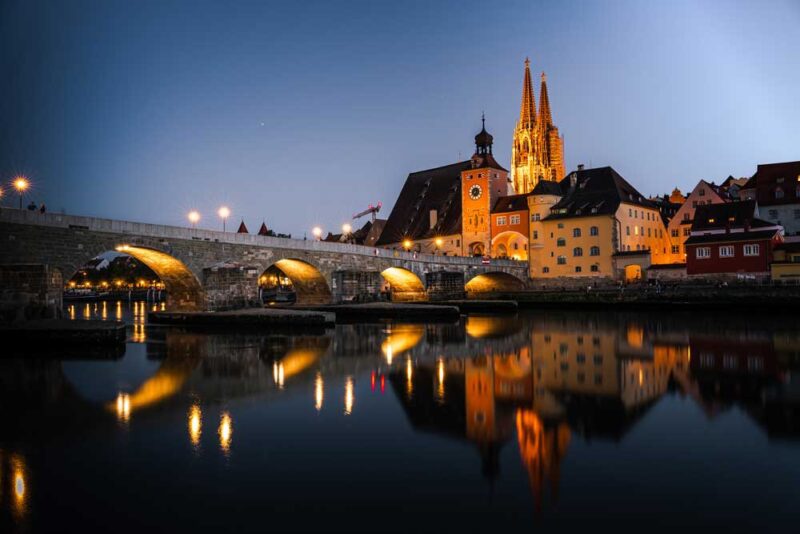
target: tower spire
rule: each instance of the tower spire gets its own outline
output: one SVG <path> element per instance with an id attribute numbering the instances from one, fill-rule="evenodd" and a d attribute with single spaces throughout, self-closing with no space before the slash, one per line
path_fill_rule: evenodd
<path id="1" fill-rule="evenodd" d="M 553 125 L 546 82 L 546 74 L 542 71 L 541 78 L 540 100 L 539 107 L 539 117 L 538 121 L 544 133 L 553 126 Z"/>
<path id="2" fill-rule="evenodd" d="M 530 72 L 530 60 L 526 56 L 525 64 L 523 88 L 521 104 L 520 119 L 520 128 L 532 128 L 536 120 L 536 108 Z"/>

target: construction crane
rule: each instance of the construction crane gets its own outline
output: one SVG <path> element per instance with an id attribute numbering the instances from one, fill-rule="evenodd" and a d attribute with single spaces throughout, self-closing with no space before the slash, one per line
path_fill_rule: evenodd
<path id="1" fill-rule="evenodd" d="M 371 203 L 367 209 L 353 215 L 352 219 L 355 220 L 366 215 L 371 214 L 371 221 L 374 223 L 377 217 L 377 214 L 380 210 L 383 204 L 379 201 L 374 207 Z"/>

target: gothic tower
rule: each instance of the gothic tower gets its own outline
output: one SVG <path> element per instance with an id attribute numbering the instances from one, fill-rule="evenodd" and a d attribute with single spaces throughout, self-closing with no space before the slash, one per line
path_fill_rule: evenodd
<path id="1" fill-rule="evenodd" d="M 530 61 L 526 57 L 520 117 L 514 132 L 512 146 L 512 163 L 511 170 L 514 193 L 521 194 L 530 192 L 540 180 L 559 180 L 565 176 L 563 149 L 563 139 L 553 123 L 546 82 L 546 76 L 542 72 L 541 81 L 539 110 L 537 115 L 530 71 Z"/>

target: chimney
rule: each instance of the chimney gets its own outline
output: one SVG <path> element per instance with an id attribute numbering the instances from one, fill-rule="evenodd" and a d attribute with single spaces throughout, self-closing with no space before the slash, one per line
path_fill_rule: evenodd
<path id="1" fill-rule="evenodd" d="M 430 228 L 432 231 L 435 227 L 438 221 L 438 213 L 436 209 L 431 209 L 429 213 L 429 222 Z"/>
<path id="2" fill-rule="evenodd" d="M 585 164 L 578 164 L 577 169 L 579 171 L 583 171 L 585 166 L 583 165 Z"/>

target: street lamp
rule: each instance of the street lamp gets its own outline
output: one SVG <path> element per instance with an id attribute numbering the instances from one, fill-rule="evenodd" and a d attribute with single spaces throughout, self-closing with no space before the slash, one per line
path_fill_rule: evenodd
<path id="1" fill-rule="evenodd" d="M 410 247 L 411 249 L 412 244 L 411 240 L 407 239 L 406 238 L 403 242 L 403 246 L 406 251 L 409 251 Z"/>
<path id="2" fill-rule="evenodd" d="M 312 230 L 312 234 L 317 240 L 321 240 L 322 230 L 319 226 L 315 226 Z"/>
<path id="3" fill-rule="evenodd" d="M 438 252 L 441 248 L 443 244 L 443 240 L 441 237 L 437 237 L 435 240 L 436 249 Z"/>
<path id="4" fill-rule="evenodd" d="M 222 219 L 223 223 L 223 232 L 227 231 L 226 230 L 226 221 L 227 219 L 230 215 L 230 209 L 226 206 L 221 206 L 218 211 L 218 216 Z"/>
<path id="5" fill-rule="evenodd" d="M 192 226 L 196 228 L 197 223 L 198 223 L 201 218 L 201 217 L 200 213 L 196 210 L 192 210 L 188 213 L 187 217 Z"/>
<path id="6" fill-rule="evenodd" d="M 342 230 L 343 234 L 348 235 L 352 232 L 352 226 L 348 223 L 344 223 L 342 226 Z"/>
<path id="7" fill-rule="evenodd" d="M 19 196 L 19 209 L 22 209 L 22 198 L 25 191 L 29 188 L 30 184 L 28 180 L 23 176 L 19 176 L 15 178 L 13 183 L 14 187 L 17 191 Z"/>

